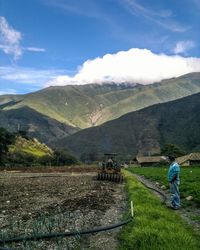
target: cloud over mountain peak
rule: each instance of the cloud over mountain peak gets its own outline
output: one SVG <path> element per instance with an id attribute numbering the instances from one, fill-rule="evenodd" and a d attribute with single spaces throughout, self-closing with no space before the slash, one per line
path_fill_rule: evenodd
<path id="1" fill-rule="evenodd" d="M 181 75 L 193 72 L 197 72 L 200 71 L 200 58 L 190 57 L 185 57 L 177 55 L 156 54 L 151 51 L 147 49 L 133 48 L 127 51 L 120 51 L 114 54 L 107 54 L 102 57 L 98 57 L 92 60 L 87 60 L 78 68 L 77 73 L 73 76 L 65 75 L 59 76 L 55 79 L 48 82 L 45 86 L 56 85 L 78 84 L 99 83 L 109 83 L 111 82 L 120 83 L 124 82 L 131 83 L 150 84 L 154 82 L 160 81 L 164 79 L 181 76 Z"/>

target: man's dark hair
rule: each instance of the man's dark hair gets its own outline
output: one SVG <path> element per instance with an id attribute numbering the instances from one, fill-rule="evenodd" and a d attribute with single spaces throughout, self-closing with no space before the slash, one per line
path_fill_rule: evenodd
<path id="1" fill-rule="evenodd" d="M 173 155 L 169 155 L 168 158 L 170 161 L 175 161 L 175 156 Z"/>

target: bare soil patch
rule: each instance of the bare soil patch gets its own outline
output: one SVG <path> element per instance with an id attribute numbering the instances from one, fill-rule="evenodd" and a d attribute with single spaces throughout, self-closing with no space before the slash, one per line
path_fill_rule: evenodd
<path id="1" fill-rule="evenodd" d="M 64 173 L 84 173 L 93 172 L 97 170 L 97 169 L 96 165 L 78 165 L 74 166 L 52 166 L 44 167 L 46 166 L 30 167 L 23 167 L 25 166 L 19 167 L 6 167 L 1 170 L 0 169 L 0 173 L 2 172 L 13 173 L 17 172 L 26 173 Z"/>
<path id="2" fill-rule="evenodd" d="M 11 231 L 16 235 L 21 235 L 29 233 L 34 227 L 38 228 L 37 232 L 44 227 L 42 223 L 46 220 L 48 226 L 42 231 L 62 232 L 66 232 L 74 230 L 89 229 L 96 227 L 117 223 L 121 220 L 126 207 L 125 195 L 123 189 L 123 184 L 118 184 L 110 182 L 97 181 L 94 176 L 97 174 L 91 172 L 87 173 L 74 173 L 70 172 L 50 173 L 35 173 L 25 172 L 27 173 L 9 172 L 0 172 L 0 233 L 8 237 Z M 81 249 L 116 249 L 117 245 L 117 241 L 116 237 L 119 230 L 115 230 L 104 232 L 88 236 L 82 236 L 77 239 L 66 239 L 60 243 L 55 241 L 41 242 L 32 246 L 30 249 L 74 249 L 78 246 Z M 15 244 L 13 249 L 27 249 L 19 244 Z"/>

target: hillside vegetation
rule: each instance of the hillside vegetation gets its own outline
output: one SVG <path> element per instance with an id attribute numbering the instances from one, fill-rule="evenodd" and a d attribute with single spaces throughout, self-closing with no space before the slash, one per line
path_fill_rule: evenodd
<path id="1" fill-rule="evenodd" d="M 0 127 L 0 167 L 18 167 L 41 166 L 63 166 L 70 165 L 79 164 L 78 160 L 66 150 L 54 150 L 54 151 L 45 144 L 40 142 L 35 138 L 29 137 L 25 131 L 20 131 L 16 133 L 12 133 Z"/>
<path id="2" fill-rule="evenodd" d="M 35 157 L 51 156 L 53 153 L 53 151 L 47 146 L 43 143 L 40 143 L 37 139 L 33 138 L 27 139 L 23 137 L 19 136 L 17 136 L 15 143 L 16 144 L 11 145 L 9 149 L 10 154 L 20 153 L 18 152 L 29 154 L 34 156 Z"/>
<path id="3" fill-rule="evenodd" d="M 160 153 L 160 149 L 166 144 L 174 144 L 186 151 L 197 151 L 200 147 L 200 94 L 196 94 L 191 96 L 167 103 L 159 104 L 134 112 L 125 115 L 117 119 L 96 127 L 86 129 L 68 137 L 58 141 L 57 146 L 61 147 L 67 147 L 74 154 L 81 158 L 86 158 L 91 154 L 95 155 L 97 158 L 102 157 L 102 154 L 106 152 L 115 152 L 123 156 L 131 159 L 138 154 L 151 154 Z"/>
<path id="4" fill-rule="evenodd" d="M 1 109 L 6 110 L 15 110 L 26 106 L 50 117 L 68 125 L 81 128 L 85 128 L 98 125 L 110 120 L 115 119 L 127 113 L 144 108 L 157 103 L 161 103 L 173 100 L 197 93 L 200 91 L 200 73 L 193 73 L 179 77 L 162 81 L 159 83 L 148 85 L 141 85 L 137 84 L 129 85 L 124 84 L 118 85 L 113 83 L 109 84 L 104 84 L 72 85 L 56 87 L 51 87 L 29 94 L 17 96 L 1 96 L 0 99 Z"/>

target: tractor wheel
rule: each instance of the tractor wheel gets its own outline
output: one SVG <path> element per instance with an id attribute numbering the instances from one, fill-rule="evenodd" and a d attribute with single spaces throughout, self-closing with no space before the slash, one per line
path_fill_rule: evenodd
<path id="1" fill-rule="evenodd" d="M 110 181 L 113 181 L 113 174 L 111 172 L 110 177 Z"/>
<path id="2" fill-rule="evenodd" d="M 109 174 L 107 172 L 106 176 L 106 180 L 109 180 Z"/>
<path id="3" fill-rule="evenodd" d="M 111 179 L 112 182 L 114 182 L 114 174 L 112 174 Z"/>
<path id="4" fill-rule="evenodd" d="M 107 179 L 105 180 L 109 180 L 110 176 L 109 172 L 108 174 L 107 172 Z"/>
<path id="5" fill-rule="evenodd" d="M 113 182 L 115 182 L 115 174 L 113 174 L 112 179 Z"/>
<path id="6" fill-rule="evenodd" d="M 106 180 L 109 180 L 109 173 L 107 173 Z"/>

